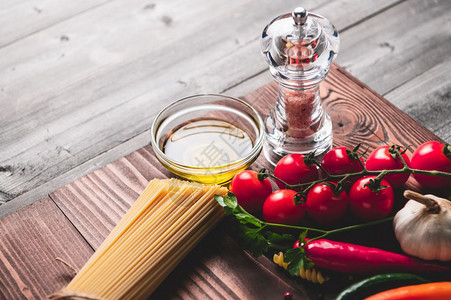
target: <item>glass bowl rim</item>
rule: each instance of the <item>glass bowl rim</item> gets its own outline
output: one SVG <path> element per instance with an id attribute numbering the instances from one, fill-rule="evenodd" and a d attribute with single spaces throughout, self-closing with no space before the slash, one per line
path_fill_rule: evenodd
<path id="1" fill-rule="evenodd" d="M 165 163 L 169 163 L 172 166 L 187 171 L 192 174 L 193 171 L 201 171 L 207 169 L 220 171 L 226 169 L 232 169 L 237 166 L 244 164 L 251 160 L 256 159 L 263 147 L 264 135 L 264 123 L 259 113 L 255 108 L 245 101 L 236 97 L 221 94 L 209 93 L 202 93 L 186 96 L 175 101 L 162 108 L 155 117 L 152 123 L 150 131 L 151 131 L 151 145 L 156 154 L 157 158 L 163 159 Z M 156 139 L 157 129 L 158 131 L 157 122 L 161 124 L 160 116 L 170 109 L 180 104 L 201 97 L 220 97 L 226 100 L 231 100 L 248 108 L 254 115 L 252 118 L 259 132 L 250 153 L 243 157 L 228 164 L 214 167 L 199 167 L 183 164 L 175 161 L 164 153 L 159 147 Z"/>

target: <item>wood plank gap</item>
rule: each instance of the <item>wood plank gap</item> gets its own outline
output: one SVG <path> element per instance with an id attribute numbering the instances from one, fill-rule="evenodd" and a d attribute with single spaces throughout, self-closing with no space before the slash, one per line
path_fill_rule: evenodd
<path id="1" fill-rule="evenodd" d="M 359 24 L 363 23 L 368 20 L 373 18 L 379 14 L 380 14 L 396 6 L 397 6 L 406 1 L 407 0 L 400 0 L 377 11 L 373 13 L 372 13 L 365 17 L 359 20 L 358 21 L 347 26 L 346 26 L 340 30 L 339 29 L 340 33 L 347 31 L 347 30 L 359 25 Z"/>
<path id="2" fill-rule="evenodd" d="M 7 47 L 23 39 L 47 29 L 66 21 L 83 14 L 94 9 L 112 2 L 113 0 L 109 0 L 84 10 L 80 11 L 79 12 L 64 19 L 62 19 L 54 23 L 48 25 L 37 30 L 30 32 L 27 34 L 11 41 L 7 42 L 6 44 L 0 45 L 0 49 L 6 47 Z"/>
<path id="3" fill-rule="evenodd" d="M 242 80 L 228 87 L 227 88 L 220 91 L 220 94 L 225 93 L 230 90 L 237 87 L 238 86 L 248 81 L 253 79 L 253 78 L 257 77 L 262 74 L 266 72 L 267 70 L 267 68 L 265 68 Z"/>
<path id="4" fill-rule="evenodd" d="M 122 143 L 116 146 L 106 150 L 99 154 L 87 160 L 83 163 L 79 164 L 55 177 L 50 181 L 40 185 L 37 187 L 20 195 L 0 206 L 0 219 L 25 207 L 39 200 L 48 196 L 48 191 L 54 191 L 63 186 L 85 175 L 103 167 L 105 165 L 113 161 L 117 160 L 117 157 L 122 157 L 140 148 L 149 143 L 150 139 L 150 130 L 147 130 L 142 133 L 128 139 Z M 105 161 L 105 156 L 111 158 L 106 160 Z M 116 153 L 116 155 L 109 155 L 112 153 Z M 82 172 L 79 171 L 81 168 Z M 86 167 L 88 165 L 91 167 Z"/>
<path id="5" fill-rule="evenodd" d="M 440 65 L 446 63 L 449 59 L 449 57 L 444 57 L 444 60 L 439 63 L 435 65 L 431 65 L 428 69 L 424 70 L 424 72 L 416 75 L 408 80 L 406 80 L 387 91 L 380 95 L 382 95 L 385 99 L 386 95 L 387 95 L 396 90 L 404 86 L 415 79 L 424 75 L 424 73 L 428 72 Z"/>
<path id="6" fill-rule="evenodd" d="M 72 221 L 61 208 L 58 204 L 53 198 L 51 194 L 49 194 L 48 197 L 54 204 L 59 211 L 61 212 L 64 217 L 70 224 L 79 235 L 94 252 L 95 252 L 96 249 L 91 244 L 79 230 Z"/>
<path id="7" fill-rule="evenodd" d="M 149 138 L 150 136 L 150 129 L 145 129 L 141 131 L 137 131 L 137 133 L 121 141 L 121 144 L 126 143 L 131 140 L 145 132 L 149 132 Z M 28 182 L 38 177 L 49 169 L 65 161 L 63 161 L 55 164 L 49 165 L 47 167 L 24 182 Z M 88 158 L 88 159 L 82 161 L 77 165 L 73 167 L 77 167 L 80 165 L 84 164 L 94 158 Z M 98 156 L 104 154 L 108 152 L 114 148 L 109 148 L 111 149 L 106 149 L 98 154 Z M 116 107 L 114 107 L 102 112 L 100 115 L 106 114 L 107 113 L 111 110 L 115 108 Z M 102 140 L 101 141 L 110 139 L 113 136 L 107 136 Z M 21 193 L 17 193 L 19 194 L 14 194 L 12 195 L 16 197 L 22 195 Z M 81 152 L 71 152 L 72 156 L 73 155 L 80 153 Z M 2 192 L 3 193 L 7 195 L 9 195 L 8 193 Z M 120 146 L 120 144 L 116 146 L 116 147 Z"/>

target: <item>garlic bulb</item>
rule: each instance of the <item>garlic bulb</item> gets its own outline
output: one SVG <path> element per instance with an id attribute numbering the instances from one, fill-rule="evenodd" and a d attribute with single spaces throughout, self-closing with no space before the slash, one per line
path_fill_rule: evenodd
<path id="1" fill-rule="evenodd" d="M 432 195 L 424 195 L 411 191 L 405 191 L 404 196 L 409 199 L 404 208 L 399 211 L 395 216 L 393 224 L 396 237 L 403 251 L 408 254 L 414 256 L 427 260 L 432 260 L 451 261 L 451 201 Z"/>

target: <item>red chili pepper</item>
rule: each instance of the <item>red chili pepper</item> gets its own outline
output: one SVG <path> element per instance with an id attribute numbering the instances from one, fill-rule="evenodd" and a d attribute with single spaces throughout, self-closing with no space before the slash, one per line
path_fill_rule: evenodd
<path id="1" fill-rule="evenodd" d="M 305 252 L 308 258 L 318 267 L 339 272 L 354 273 L 369 273 L 390 272 L 394 271 L 399 272 L 437 272 L 450 270 L 450 266 L 444 266 L 416 259 L 403 255 L 379 249 L 324 239 L 319 239 L 308 242 L 304 245 Z"/>

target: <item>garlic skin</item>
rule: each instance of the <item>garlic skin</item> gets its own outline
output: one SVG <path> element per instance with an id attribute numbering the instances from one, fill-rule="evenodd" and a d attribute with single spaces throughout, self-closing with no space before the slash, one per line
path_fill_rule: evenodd
<path id="1" fill-rule="evenodd" d="M 429 210 L 427 205 L 418 202 L 414 200 L 409 200 L 404 207 L 394 217 L 393 224 L 396 237 L 403 251 L 408 254 L 414 256 L 427 260 L 451 261 L 451 203 L 449 200 L 432 195 L 423 195 L 415 193 L 416 194 L 436 202 L 440 208 L 439 213 L 434 213 Z M 408 198 L 413 199 L 413 198 L 406 196 Z"/>

